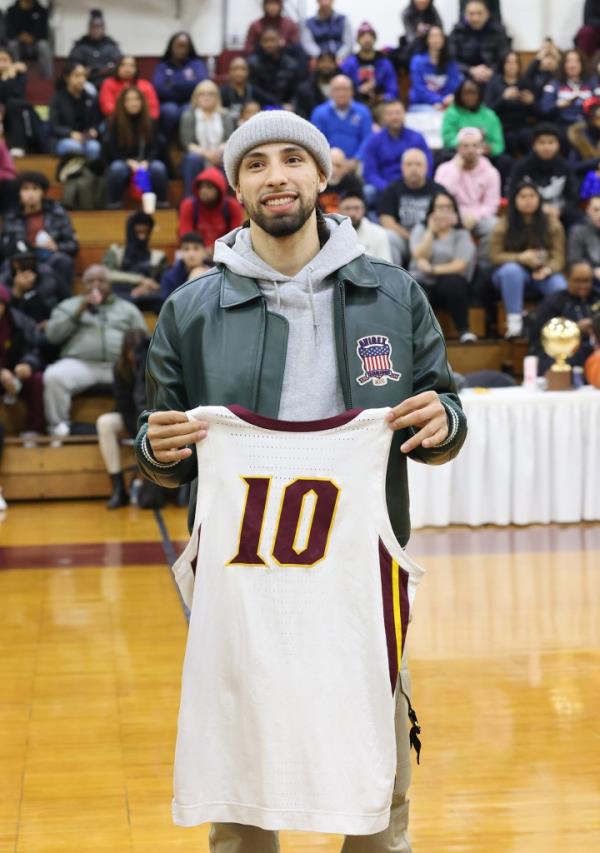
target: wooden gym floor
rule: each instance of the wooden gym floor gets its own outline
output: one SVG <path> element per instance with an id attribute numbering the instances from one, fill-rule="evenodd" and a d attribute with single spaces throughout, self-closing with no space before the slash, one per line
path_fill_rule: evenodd
<path id="1" fill-rule="evenodd" d="M 104 851 L 112 853 L 163 853 L 170 850 L 207 852 L 207 828 L 186 830 L 172 826 L 170 818 L 171 772 L 186 623 L 168 567 L 155 514 L 130 508 L 109 514 L 100 501 L 12 504 L 0 530 L 0 852 L 12 853 Z M 411 833 L 416 853 L 592 853 L 600 848 L 600 524 L 559 528 L 459 530 L 415 533 L 410 550 L 429 571 L 420 588 L 409 634 L 415 705 L 423 727 L 422 765 L 414 769 L 411 796 Z M 286 832 L 282 836 L 283 853 L 339 852 L 341 838 Z M 169 507 L 161 514 L 173 543 L 186 539 L 185 511 Z"/>

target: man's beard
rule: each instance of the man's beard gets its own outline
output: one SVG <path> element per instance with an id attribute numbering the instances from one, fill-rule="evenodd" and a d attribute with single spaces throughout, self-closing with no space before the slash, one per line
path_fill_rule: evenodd
<path id="1" fill-rule="evenodd" d="M 271 236 L 278 237 L 287 237 L 293 235 L 301 229 L 310 217 L 315 209 L 317 200 L 316 194 L 313 200 L 305 202 L 298 196 L 298 211 L 274 217 L 270 217 L 263 209 L 260 203 L 255 206 L 245 201 L 245 206 L 250 220 Z"/>

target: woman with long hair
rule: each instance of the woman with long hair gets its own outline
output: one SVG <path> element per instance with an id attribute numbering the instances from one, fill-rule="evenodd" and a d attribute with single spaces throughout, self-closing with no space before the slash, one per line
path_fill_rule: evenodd
<path id="1" fill-rule="evenodd" d="M 208 71 L 204 62 L 198 55 L 191 37 L 186 31 L 179 31 L 170 38 L 165 51 L 154 71 L 152 81 L 160 102 L 160 129 L 170 143 L 176 134 L 181 115 L 187 107 L 197 84 L 209 77 Z"/>
<path id="2" fill-rule="evenodd" d="M 148 173 L 152 191 L 156 194 L 158 206 L 166 206 L 168 180 L 166 166 L 159 158 L 159 140 L 155 125 L 149 114 L 148 108 L 142 92 L 135 85 L 124 89 L 118 97 L 114 113 L 111 117 L 105 143 L 105 157 L 109 165 L 107 172 L 107 199 L 109 208 L 121 208 L 122 196 L 127 184 L 138 171 Z"/>
<path id="3" fill-rule="evenodd" d="M 495 268 L 491 279 L 502 295 L 507 317 L 506 338 L 518 337 L 522 334 L 524 293 L 527 286 L 533 287 L 537 292 L 546 295 L 567 288 L 567 283 L 562 273 L 565 263 L 565 233 L 558 217 L 549 216 L 543 212 L 543 200 L 537 187 L 531 182 L 523 181 L 515 186 L 510 198 L 506 217 L 499 219 L 492 233 L 490 247 L 490 259 Z"/>
<path id="4" fill-rule="evenodd" d="M 27 68 L 24 62 L 15 61 L 9 47 L 0 46 L 0 123 L 3 123 L 6 142 L 12 157 L 21 157 L 28 153 L 36 153 L 43 150 L 43 132 L 40 120 L 26 97 Z"/>
<path id="5" fill-rule="evenodd" d="M 588 64 L 585 56 L 577 47 L 564 52 L 557 77 L 549 82 L 543 89 L 540 104 L 540 111 L 545 120 L 552 121 L 558 124 L 565 132 L 569 125 L 583 119 L 583 103 L 595 93 L 595 88 L 588 72 Z"/>
<path id="6" fill-rule="evenodd" d="M 454 99 L 454 93 L 460 84 L 462 76 L 457 62 L 450 58 L 447 41 L 442 29 L 435 25 L 430 27 L 426 37 L 426 52 L 414 54 L 410 63 L 410 79 L 409 100 L 410 108 L 443 110 L 451 104 Z"/>
<path id="7" fill-rule="evenodd" d="M 136 437 L 138 416 L 145 407 L 145 395 L 144 380 L 146 356 L 149 343 L 148 335 L 144 330 L 136 328 L 125 331 L 120 355 L 114 366 L 113 393 L 117 410 L 103 414 L 97 419 L 96 424 L 100 450 L 112 485 L 112 493 L 107 504 L 107 509 L 115 509 L 127 505 L 129 498 L 125 484 L 120 450 L 119 439 L 128 436 L 132 438 Z"/>
<path id="8" fill-rule="evenodd" d="M 222 108 L 219 88 L 212 80 L 205 80 L 196 86 L 192 95 L 189 107 L 181 116 L 179 129 L 180 143 L 185 153 L 181 165 L 181 171 L 184 182 L 184 193 L 187 197 L 191 193 L 194 177 L 208 165 L 221 167 L 224 144 L 235 128 L 234 119 Z"/>
<path id="9" fill-rule="evenodd" d="M 67 61 L 56 87 L 56 91 L 50 103 L 50 130 L 54 152 L 60 157 L 71 155 L 85 156 L 89 160 L 98 160 L 101 154 L 100 132 L 101 118 L 97 97 L 86 90 L 87 75 L 86 68 L 79 62 Z"/>
<path id="10" fill-rule="evenodd" d="M 411 58 L 414 54 L 426 52 L 426 39 L 431 27 L 435 26 L 443 30 L 443 22 L 434 4 L 434 0 L 411 0 L 401 13 L 401 19 L 404 31 L 399 41 L 399 47 L 394 51 L 396 67 L 407 69 Z"/>
<path id="11" fill-rule="evenodd" d="M 535 96 L 524 81 L 522 75 L 521 61 L 517 51 L 509 51 L 503 58 L 501 68 L 491 79 L 486 87 L 485 104 L 496 113 L 502 125 L 507 153 L 515 156 L 528 153 L 530 149 L 532 136 L 530 126 L 535 119 Z"/>
<path id="12" fill-rule="evenodd" d="M 416 226 L 412 229 L 410 238 L 411 262 L 409 272 L 424 288 L 433 307 L 442 307 L 450 313 L 457 329 L 459 338 L 462 343 L 474 342 L 477 338 L 469 329 L 469 280 L 473 271 L 475 248 L 468 230 L 463 227 L 457 204 L 453 196 L 440 190 L 432 197 L 428 210 L 425 224 Z"/>
<path id="13" fill-rule="evenodd" d="M 160 111 L 159 99 L 153 86 L 148 80 L 139 78 L 136 59 L 130 55 L 124 55 L 120 60 L 115 69 L 114 74 L 103 81 L 99 94 L 99 103 L 102 114 L 108 117 L 112 115 L 116 107 L 118 98 L 124 89 L 134 86 L 141 92 L 147 104 L 149 113 L 153 120 L 158 120 Z"/>

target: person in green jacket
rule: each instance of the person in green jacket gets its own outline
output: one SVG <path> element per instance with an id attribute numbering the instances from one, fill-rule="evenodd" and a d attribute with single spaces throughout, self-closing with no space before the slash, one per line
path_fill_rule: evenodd
<path id="1" fill-rule="evenodd" d="M 481 153 L 487 156 L 500 173 L 503 185 L 507 184 L 514 163 L 513 158 L 505 153 L 505 141 L 502 125 L 496 113 L 484 104 L 482 91 L 476 82 L 466 77 L 456 91 L 454 101 L 444 112 L 442 123 L 442 139 L 444 151 L 443 159 L 450 159 L 456 152 L 459 131 L 465 127 L 481 129 L 484 139 Z"/>
<path id="2" fill-rule="evenodd" d="M 60 301 L 51 313 L 46 330 L 48 342 L 60 347 L 60 358 L 44 372 L 44 409 L 49 433 L 60 438 L 70 433 L 69 417 L 72 395 L 98 384 L 111 385 L 113 378 L 113 366 L 120 354 L 124 332 L 132 328 L 147 329 L 144 317 L 136 306 L 112 294 L 108 270 L 100 265 L 91 265 L 83 275 L 84 294 Z"/>
<path id="3" fill-rule="evenodd" d="M 142 413 L 134 449 L 142 472 L 155 482 L 170 488 L 195 480 L 197 472 L 196 443 L 206 437 L 206 422 L 188 419 L 186 411 L 200 405 L 239 405 L 269 417 L 290 421 L 320 420 L 353 408 L 389 407 L 388 421 L 393 434 L 386 484 L 388 515 L 400 543 L 405 544 L 410 534 L 406 464 L 407 456 L 429 464 L 442 464 L 457 455 L 466 437 L 466 421 L 448 363 L 444 339 L 423 291 L 404 269 L 365 255 L 349 218 L 319 213 L 316 202 L 332 174 L 329 142 L 315 126 L 289 111 L 260 112 L 235 131 L 226 144 L 223 160 L 227 177 L 250 221 L 215 242 L 214 268 L 178 288 L 165 302 L 149 348 L 147 364 L 147 410 Z M 403 696 L 409 692 L 405 668 L 398 697 L 397 775 L 389 828 L 371 837 L 347 836 L 343 853 L 407 853 L 411 850 L 407 835 L 410 762 Z M 215 823 L 211 830 L 211 850 L 221 853 L 232 849 L 271 853 L 279 849 L 275 832 L 241 824 Z M 369 366 L 364 347 L 380 345 L 389 361 L 378 370 Z M 192 488 L 190 511 L 193 524 L 197 490 Z"/>

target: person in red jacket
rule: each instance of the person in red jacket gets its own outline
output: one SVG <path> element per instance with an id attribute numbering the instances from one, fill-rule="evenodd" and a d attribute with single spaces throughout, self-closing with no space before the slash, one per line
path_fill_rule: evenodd
<path id="1" fill-rule="evenodd" d="M 198 233 L 202 236 L 205 246 L 211 253 L 215 240 L 242 224 L 246 214 L 237 199 L 227 194 L 227 184 L 225 176 L 218 168 L 209 167 L 199 173 L 193 183 L 193 195 L 181 201 L 179 216 L 179 236 L 192 232 Z"/>
<path id="2" fill-rule="evenodd" d="M 106 78 L 101 85 L 99 95 L 99 103 L 101 111 L 104 116 L 110 116 L 114 112 L 118 96 L 124 88 L 134 85 L 141 91 L 147 103 L 150 116 L 154 120 L 158 119 L 160 111 L 160 105 L 156 91 L 151 83 L 138 77 L 136 59 L 132 56 L 122 56 L 116 68 L 114 75 Z"/>

